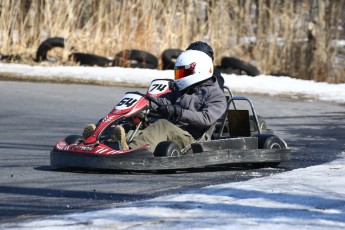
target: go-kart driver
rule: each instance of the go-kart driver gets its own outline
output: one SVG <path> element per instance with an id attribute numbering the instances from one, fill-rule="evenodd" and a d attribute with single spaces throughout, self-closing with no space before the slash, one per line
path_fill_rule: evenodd
<path id="1" fill-rule="evenodd" d="M 163 141 L 172 141 L 178 144 L 181 149 L 184 148 L 195 141 L 200 139 L 203 135 L 224 113 L 226 109 L 226 99 L 222 90 L 218 84 L 217 77 L 213 76 L 213 66 L 212 59 L 205 53 L 201 51 L 191 50 L 186 50 L 180 54 L 176 61 L 175 68 L 175 83 L 176 89 L 164 95 L 160 98 L 152 99 L 157 101 L 160 107 L 151 102 L 150 104 L 157 112 L 161 118 L 143 130 L 139 131 L 130 143 L 126 144 L 125 132 L 123 127 L 119 125 L 115 126 L 113 136 L 113 141 L 119 141 L 121 150 L 133 149 L 148 144 L 153 152 L 157 145 Z M 90 131 L 88 125 L 83 132 L 84 139 Z M 94 124 L 92 128 L 94 131 Z"/>

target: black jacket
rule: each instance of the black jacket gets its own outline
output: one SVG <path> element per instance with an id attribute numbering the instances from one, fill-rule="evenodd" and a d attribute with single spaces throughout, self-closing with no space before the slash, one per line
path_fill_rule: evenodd
<path id="1" fill-rule="evenodd" d="M 220 87 L 216 77 L 213 77 L 195 86 L 189 87 L 187 91 L 179 92 L 178 90 L 174 90 L 160 98 L 156 99 L 163 104 L 171 104 L 180 106 L 182 109 L 182 115 L 171 121 L 172 122 L 190 133 L 195 139 L 199 139 L 224 113 L 227 108 L 226 99 L 222 89 Z"/>

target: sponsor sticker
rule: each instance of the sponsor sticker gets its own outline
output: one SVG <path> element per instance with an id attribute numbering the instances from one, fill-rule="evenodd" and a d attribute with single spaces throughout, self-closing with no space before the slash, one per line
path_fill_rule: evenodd
<path id="1" fill-rule="evenodd" d="M 77 146 L 73 146 L 73 150 L 78 150 L 87 151 L 91 151 L 95 148 L 94 147 L 86 146 L 79 146 L 75 145 Z"/>

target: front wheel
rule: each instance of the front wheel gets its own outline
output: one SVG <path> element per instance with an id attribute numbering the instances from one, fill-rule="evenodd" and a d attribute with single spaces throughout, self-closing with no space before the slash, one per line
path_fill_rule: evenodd
<path id="1" fill-rule="evenodd" d="M 177 157 L 181 155 L 181 150 L 178 144 L 174 142 L 170 141 L 164 141 L 160 143 L 159 143 L 156 148 L 154 152 L 154 156 L 157 157 Z"/>

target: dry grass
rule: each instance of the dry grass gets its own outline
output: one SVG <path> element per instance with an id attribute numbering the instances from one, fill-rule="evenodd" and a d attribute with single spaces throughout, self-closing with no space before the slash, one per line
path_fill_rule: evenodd
<path id="1" fill-rule="evenodd" d="M 338 50 L 333 47 L 331 41 L 335 39 L 344 38 L 344 32 L 336 28 L 345 27 L 345 1 L 315 0 L 261 0 L 160 0 L 154 1 L 132 0 L 58 0 L 54 1 L 48 0 L 1 0 L 0 5 L 0 54 L 18 54 L 25 58 L 26 62 L 34 63 L 29 57 L 34 57 L 38 46 L 41 42 L 49 37 L 59 36 L 66 38 L 65 47 L 62 51 L 51 51 L 61 57 L 61 62 L 66 62 L 68 54 L 73 51 L 85 52 L 109 57 L 113 57 L 115 53 L 125 49 L 139 49 L 148 51 L 159 57 L 162 51 L 168 48 L 176 48 L 185 49 L 191 41 L 204 40 L 213 46 L 216 56 L 216 65 L 220 62 L 222 56 L 234 56 L 250 62 L 258 67 L 262 73 L 283 72 L 299 78 L 337 83 L 345 81 L 344 67 L 335 64 L 335 60 Z M 314 39 L 307 41 L 308 25 L 311 20 L 315 22 L 313 29 Z M 243 41 L 247 37 L 255 37 L 256 41 L 251 44 Z"/>

